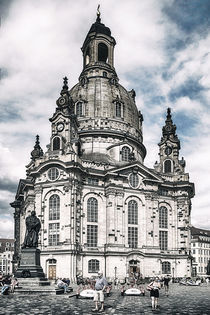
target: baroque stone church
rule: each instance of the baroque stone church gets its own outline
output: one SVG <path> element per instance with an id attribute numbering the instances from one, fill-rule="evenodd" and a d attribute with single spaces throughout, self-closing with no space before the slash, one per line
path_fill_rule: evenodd
<path id="1" fill-rule="evenodd" d="M 41 148 L 38 135 L 31 156 L 31 162 L 27 165 L 26 178 L 20 180 L 15 200 L 11 205 L 15 210 L 15 247 L 14 262 L 18 264 L 25 233 L 25 219 L 34 209 L 41 222 L 41 228 L 39 238 L 39 247 L 41 251 L 41 265 L 48 278 L 65 277 L 75 280 L 77 275 L 88 277 L 94 276 L 100 269 L 108 279 L 127 277 L 136 273 L 143 277 L 168 274 L 175 277 L 189 275 L 191 271 L 190 240 L 190 225 L 191 199 L 194 195 L 194 185 L 189 182 L 189 174 L 185 173 L 185 160 L 179 158 L 180 142 L 176 134 L 176 127 L 172 120 L 170 108 L 168 109 L 159 145 L 159 160 L 152 169 L 144 165 L 146 151 L 143 141 L 142 127 L 143 117 L 135 102 L 135 90 L 127 91 L 120 83 L 114 67 L 114 49 L 116 42 L 109 29 L 101 21 L 99 12 L 96 21 L 91 27 L 82 46 L 83 60 L 83 68 L 77 84 L 69 90 L 67 77 L 56 102 L 55 112 L 50 119 L 51 127 L 50 142 L 45 153 Z"/>

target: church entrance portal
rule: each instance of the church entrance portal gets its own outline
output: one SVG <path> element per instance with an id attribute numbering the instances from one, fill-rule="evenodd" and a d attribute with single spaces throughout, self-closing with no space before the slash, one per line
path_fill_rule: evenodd
<path id="1" fill-rule="evenodd" d="M 137 260 L 130 260 L 129 263 L 129 276 L 132 277 L 138 278 L 140 275 L 140 262 Z"/>
<path id="2" fill-rule="evenodd" d="M 51 280 L 55 280 L 56 278 L 56 261 L 55 259 L 52 259 L 48 260 L 48 279 Z"/>

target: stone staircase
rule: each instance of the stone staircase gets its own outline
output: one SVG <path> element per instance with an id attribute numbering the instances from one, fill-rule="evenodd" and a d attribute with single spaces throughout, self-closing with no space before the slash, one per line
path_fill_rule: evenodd
<path id="1" fill-rule="evenodd" d="M 22 295 L 31 294 L 36 294 L 45 295 L 54 294 L 52 295 L 58 294 L 62 294 L 64 290 L 56 288 L 56 286 L 53 280 L 53 283 L 46 278 L 40 278 L 36 277 L 38 278 L 18 278 L 18 283 L 19 283 L 18 287 L 15 287 L 14 295 L 15 294 L 24 294 Z"/>

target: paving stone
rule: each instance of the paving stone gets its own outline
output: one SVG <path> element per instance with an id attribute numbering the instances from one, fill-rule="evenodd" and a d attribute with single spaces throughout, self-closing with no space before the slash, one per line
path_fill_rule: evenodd
<path id="1" fill-rule="evenodd" d="M 144 314 L 148 315 L 151 314 L 155 315 L 160 314 L 181 315 L 185 314 L 202 315 L 206 315 L 210 314 L 210 286 L 192 287 L 187 287 L 176 284 L 171 284 L 170 288 L 169 297 L 166 296 L 163 289 L 160 292 L 159 305 L 161 307 L 154 311 L 151 308 L 151 301 L 149 296 L 149 292 L 146 292 L 146 296 L 142 297 L 132 296 L 123 297 L 120 295 L 120 291 L 113 289 L 111 296 L 105 299 L 105 312 L 101 314 L 123 315 Z M 9 296 L 4 296 L 0 295 L 0 315 L 16 315 L 55 315 L 59 314 L 86 315 L 93 315 L 92 308 L 94 308 L 94 304 L 93 300 L 77 299 L 74 297 L 69 298 L 69 295 L 54 296 L 50 295 L 46 296 L 33 295 L 33 296 L 14 295 L 10 294 Z"/>

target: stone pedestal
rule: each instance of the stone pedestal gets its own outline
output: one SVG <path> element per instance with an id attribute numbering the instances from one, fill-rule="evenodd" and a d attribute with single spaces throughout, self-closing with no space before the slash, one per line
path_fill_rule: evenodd
<path id="1" fill-rule="evenodd" d="M 45 275 L 41 266 L 40 265 L 40 250 L 36 248 L 25 248 L 21 250 L 21 256 L 20 265 L 19 265 L 15 274 L 16 277 L 20 278 L 45 278 Z"/>

